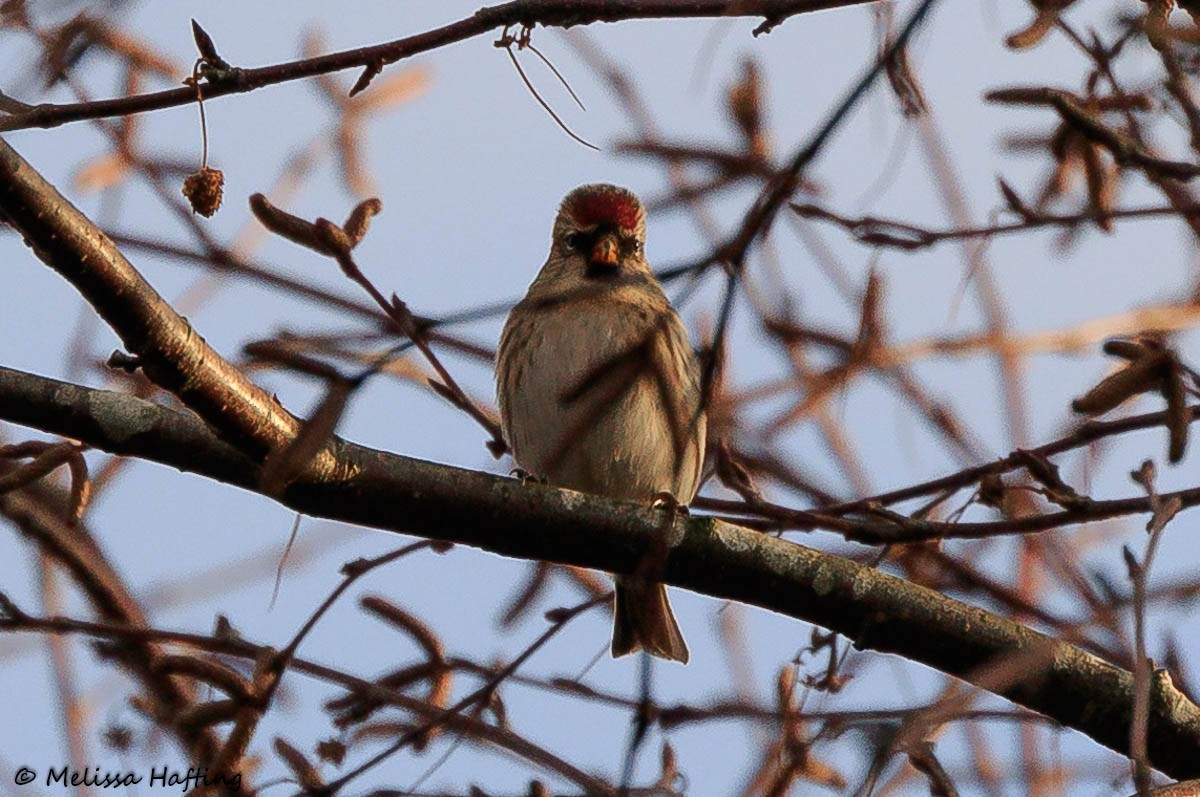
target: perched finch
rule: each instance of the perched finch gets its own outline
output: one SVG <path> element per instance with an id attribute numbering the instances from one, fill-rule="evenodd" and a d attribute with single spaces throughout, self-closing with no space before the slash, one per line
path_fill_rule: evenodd
<path id="1" fill-rule="evenodd" d="M 553 485 L 620 499 L 650 502 L 666 493 L 685 505 L 698 489 L 705 447 L 706 423 L 703 413 L 697 361 L 683 324 L 657 282 L 644 256 L 645 212 L 637 197 L 621 187 L 600 184 L 580 186 L 563 199 L 555 221 L 549 257 L 524 297 L 507 318 L 498 353 L 497 382 L 503 429 L 519 467 Z M 662 584 L 634 577 L 616 577 L 612 655 L 619 656 L 641 649 L 663 658 L 686 662 L 689 654 Z"/>

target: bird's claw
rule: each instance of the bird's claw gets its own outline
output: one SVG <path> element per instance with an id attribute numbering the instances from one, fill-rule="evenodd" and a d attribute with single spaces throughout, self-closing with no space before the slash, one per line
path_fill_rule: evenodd
<path id="1" fill-rule="evenodd" d="M 543 477 L 539 477 L 528 472 L 521 468 L 515 468 L 510 471 L 510 475 L 520 481 L 523 486 L 533 483 L 542 484 L 548 484 L 548 480 Z"/>
<path id="2" fill-rule="evenodd" d="M 677 516 L 686 516 L 690 515 L 690 511 L 687 505 L 683 504 L 670 492 L 664 491 L 656 494 L 653 499 L 651 504 L 652 508 L 665 510 Z"/>

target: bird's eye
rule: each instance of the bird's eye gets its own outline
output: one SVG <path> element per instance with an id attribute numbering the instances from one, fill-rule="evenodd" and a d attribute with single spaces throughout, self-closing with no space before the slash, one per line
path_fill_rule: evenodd
<path id="1" fill-rule="evenodd" d="M 575 251 L 579 251 L 585 248 L 587 243 L 587 234 L 580 232 L 574 232 L 566 237 L 565 242 L 568 248 Z"/>

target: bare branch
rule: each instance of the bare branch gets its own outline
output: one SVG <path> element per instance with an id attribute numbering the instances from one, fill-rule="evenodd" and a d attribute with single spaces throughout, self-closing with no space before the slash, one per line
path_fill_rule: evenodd
<path id="1" fill-rule="evenodd" d="M 824 626 L 852 638 L 858 647 L 897 653 L 966 679 L 988 662 L 1035 645 L 1053 645 L 1053 664 L 1035 680 L 1015 683 L 1002 691 L 1004 696 L 1081 731 L 1114 750 L 1126 750 L 1133 703 L 1133 675 L 1071 645 L 1053 640 L 1021 625 L 857 563 L 710 518 L 696 517 L 676 521 L 661 580 L 709 595 L 755 605 Z M 335 447 L 352 480 L 293 482 L 281 500 L 288 506 L 308 514 L 475 546 L 503 555 L 565 563 L 616 572 L 633 572 L 662 535 L 662 514 L 646 507 L 434 464 L 340 442 Z M 129 454 L 127 442 L 149 417 L 161 427 L 201 443 L 201 456 L 191 455 L 181 467 L 254 490 L 238 460 L 226 463 L 218 452 L 230 451 L 195 418 L 136 399 L 0 369 L 0 416 L 17 422 L 36 414 L 47 431 L 71 433 L 98 448 Z M 1200 710 L 1163 679 L 1151 697 L 1149 756 L 1156 767 L 1179 778 L 1200 775 Z M 74 412 L 21 407 L 20 392 L 28 396 L 75 396 Z M 90 404 L 113 406 L 100 424 L 84 411 Z M 72 430 L 62 429 L 73 417 Z"/>
<path id="2" fill-rule="evenodd" d="M 426 32 L 385 43 L 266 67 L 208 71 L 203 94 L 209 100 L 285 82 L 359 67 L 365 70 L 354 89 L 360 92 L 383 66 L 511 25 L 558 27 L 639 19 L 723 17 L 729 15 L 765 18 L 773 25 L 798 14 L 863 4 L 871 0 L 756 0 L 731 4 L 728 0 L 516 0 L 483 8 L 470 17 Z M 35 127 L 47 128 L 81 120 L 123 116 L 188 104 L 195 100 L 194 89 L 187 87 L 127 97 L 69 104 L 40 104 L 0 119 L 0 132 Z"/>

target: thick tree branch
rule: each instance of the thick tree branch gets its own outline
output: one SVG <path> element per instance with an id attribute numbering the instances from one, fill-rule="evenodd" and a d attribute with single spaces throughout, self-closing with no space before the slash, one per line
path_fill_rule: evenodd
<path id="1" fill-rule="evenodd" d="M 106 236 L 4 141 L 0 139 L 0 214 L 16 229 L 41 260 L 71 282 L 121 338 L 129 351 L 137 356 L 146 375 L 159 386 L 173 393 L 237 446 L 259 457 L 295 438 L 300 423 L 273 398 L 215 352 L 171 306 L 144 279 Z"/>
<path id="2" fill-rule="evenodd" d="M 368 69 L 372 76 L 388 64 L 512 25 L 559 27 L 640 19 L 738 16 L 763 18 L 763 31 L 794 15 L 835 8 L 862 4 L 873 0 L 515 0 L 481 9 L 472 16 L 432 30 L 390 42 L 260 68 L 211 71 L 202 86 L 204 99 L 251 91 L 270 85 L 355 68 Z M 75 121 L 128 115 L 194 103 L 197 90 L 185 87 L 108 100 L 63 104 L 40 104 L 20 113 L 0 117 L 0 132 L 35 127 L 48 128 Z"/>
<path id="3" fill-rule="evenodd" d="M 677 521 L 671 531 L 672 548 L 662 576 L 666 582 L 715 597 L 751 604 L 838 631 L 863 648 L 892 652 L 964 679 L 985 677 L 989 665 L 1048 645 L 1046 669 L 1002 691 L 1005 697 L 1082 732 L 1115 751 L 1126 751 L 1133 698 L 1133 675 L 1071 645 L 1044 636 L 1014 622 L 856 563 L 711 518 L 694 517 Z M 337 441 L 333 450 L 350 476 L 336 480 L 302 480 L 291 484 L 281 499 L 290 508 L 312 515 L 471 545 L 502 555 L 558 562 L 617 572 L 631 572 L 663 531 L 661 512 L 640 506 L 435 464 Z M 257 483 L 255 467 L 192 415 L 120 394 L 76 386 L 8 369 L 0 369 L 0 418 L 80 440 L 111 453 L 147 458 L 255 491 Z M 1162 676 L 1155 679 L 1150 737 L 1150 758 L 1159 769 L 1177 778 L 1200 776 L 1200 711 Z"/>

